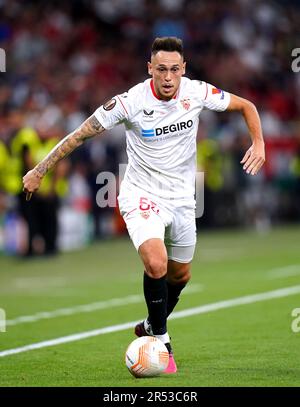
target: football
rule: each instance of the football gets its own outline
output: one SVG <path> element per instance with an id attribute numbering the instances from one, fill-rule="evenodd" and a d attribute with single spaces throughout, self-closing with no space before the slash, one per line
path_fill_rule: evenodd
<path id="1" fill-rule="evenodd" d="M 145 336 L 138 338 L 131 342 L 126 351 L 125 358 L 125 362 L 128 369 L 131 374 L 136 377 L 153 377 L 158 375 L 164 371 L 168 365 L 169 361 L 169 354 L 165 345 L 158 338 L 151 336 Z"/>

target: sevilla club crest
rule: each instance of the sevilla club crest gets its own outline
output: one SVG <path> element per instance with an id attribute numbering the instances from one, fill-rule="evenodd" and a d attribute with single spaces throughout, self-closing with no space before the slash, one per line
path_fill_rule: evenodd
<path id="1" fill-rule="evenodd" d="M 184 98 L 180 100 L 182 101 L 180 101 L 182 105 L 185 110 L 189 110 L 190 106 L 190 99 L 187 97 Z"/>

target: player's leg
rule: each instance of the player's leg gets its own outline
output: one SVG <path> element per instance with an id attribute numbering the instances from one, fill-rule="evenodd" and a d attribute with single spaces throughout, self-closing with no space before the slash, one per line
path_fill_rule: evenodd
<path id="1" fill-rule="evenodd" d="M 167 316 L 169 316 L 174 309 L 179 300 L 179 297 L 182 291 L 185 287 L 191 277 L 191 272 L 190 274 L 191 266 L 191 262 L 186 263 L 182 263 L 174 260 L 168 260 L 167 277 L 168 296 L 167 309 Z"/>
<path id="2" fill-rule="evenodd" d="M 151 327 L 153 335 L 160 339 L 166 346 L 169 352 L 169 362 L 167 367 L 164 372 L 169 374 L 176 373 L 177 368 L 170 342 L 170 338 L 167 331 L 168 301 L 168 289 L 167 274 L 170 270 L 170 281 L 181 284 L 187 280 L 187 275 L 184 269 L 172 263 L 169 270 L 169 265 L 167 251 L 163 241 L 159 239 L 150 239 L 143 243 L 139 248 L 139 253 L 143 261 L 145 267 L 144 282 L 144 293 L 148 309 L 148 318 L 137 326 L 145 328 L 145 324 Z M 175 300 L 170 303 L 176 305 Z"/>
<path id="3" fill-rule="evenodd" d="M 141 258 L 144 264 L 144 294 L 148 310 L 148 322 L 151 326 L 153 334 L 167 344 L 170 340 L 167 331 L 167 301 L 168 291 L 166 278 L 168 261 L 167 252 L 163 240 L 157 238 L 153 238 L 147 240 L 140 245 L 138 251 Z"/>
<path id="4" fill-rule="evenodd" d="M 145 192 L 131 186 L 120 194 L 118 198 L 120 211 L 126 223 L 130 237 L 144 264 L 144 293 L 148 311 L 148 318 L 140 323 L 135 328 L 136 336 L 153 335 L 161 339 L 166 346 L 170 355 L 169 364 L 173 362 L 173 370 L 166 373 L 176 373 L 176 368 L 170 343 L 170 339 L 167 330 L 167 284 L 166 280 L 168 260 L 168 256 L 164 242 L 165 228 L 172 218 L 170 212 L 149 197 Z"/>
<path id="5" fill-rule="evenodd" d="M 187 284 L 191 277 L 191 262 L 185 263 L 181 263 L 177 261 L 173 260 L 168 260 L 167 271 L 167 276 L 166 281 L 168 294 L 167 301 L 167 318 L 171 313 L 177 304 L 179 300 L 180 294 Z M 136 326 L 136 335 L 138 336 L 153 335 L 152 327 L 148 316 L 144 321 Z"/>
<path id="6" fill-rule="evenodd" d="M 148 318 L 136 325 L 135 332 L 137 336 L 154 335 L 164 342 L 169 352 L 169 364 L 163 373 L 172 374 L 177 372 L 177 368 L 167 329 L 167 317 L 172 312 L 178 301 L 180 293 L 190 279 L 190 262 L 180 262 L 173 260 L 168 260 L 165 245 L 157 239 L 152 239 L 141 245 L 139 252 L 144 262 L 146 272 L 144 282 L 149 283 L 149 277 L 157 277 L 155 284 L 151 283 L 153 291 L 151 295 L 146 285 L 144 285 L 145 296 L 148 307 Z M 194 251 L 194 246 L 186 248 L 168 248 L 173 255 L 183 259 L 191 257 Z M 159 253 L 157 260 L 154 260 L 153 253 Z M 158 336 L 157 332 L 166 333 Z M 151 302 L 152 297 L 153 305 Z"/>
<path id="7" fill-rule="evenodd" d="M 130 237 L 144 264 L 144 293 L 147 306 L 149 313 L 149 319 L 153 325 L 153 330 L 146 332 L 147 327 L 142 323 L 137 325 L 135 332 L 137 336 L 141 336 L 149 334 L 162 335 L 166 335 L 166 324 L 167 290 L 166 279 L 168 258 L 166 248 L 164 244 L 165 225 L 168 223 L 168 213 L 155 201 L 145 192 L 136 187 L 126 185 L 122 190 L 118 198 L 120 211 L 125 221 Z M 163 338 L 164 341 L 169 338 Z"/>
<path id="8" fill-rule="evenodd" d="M 182 291 L 190 279 L 191 275 L 190 273 L 191 263 L 195 247 L 195 243 L 193 245 L 184 247 L 176 246 L 169 245 L 167 248 L 168 254 L 167 283 L 168 292 L 167 313 L 167 317 L 171 314 L 179 300 L 179 297 Z M 176 373 L 177 369 L 176 363 L 172 352 L 171 350 L 168 367 L 166 368 L 165 373 Z"/>

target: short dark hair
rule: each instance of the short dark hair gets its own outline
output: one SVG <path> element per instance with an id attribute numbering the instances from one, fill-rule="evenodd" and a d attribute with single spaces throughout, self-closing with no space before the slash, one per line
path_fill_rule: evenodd
<path id="1" fill-rule="evenodd" d="M 154 55 L 158 52 L 161 51 L 174 52 L 178 52 L 183 58 L 183 45 L 182 40 L 176 37 L 157 37 L 154 41 L 152 45 L 151 52 L 152 55 Z"/>

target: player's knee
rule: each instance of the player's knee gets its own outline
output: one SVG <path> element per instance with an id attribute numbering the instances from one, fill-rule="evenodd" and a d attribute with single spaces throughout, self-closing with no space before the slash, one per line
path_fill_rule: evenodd
<path id="1" fill-rule="evenodd" d="M 191 278 L 191 274 L 189 270 L 187 270 L 181 277 L 180 275 L 179 284 L 187 284 Z"/>
<path id="2" fill-rule="evenodd" d="M 191 278 L 190 268 L 186 266 L 183 266 L 182 268 L 175 273 L 168 275 L 168 279 L 169 283 L 175 285 L 180 284 L 187 284 Z"/>
<path id="3" fill-rule="evenodd" d="M 167 258 L 162 257 L 158 258 L 156 257 L 151 258 L 146 262 L 145 263 L 146 272 L 150 278 L 160 278 L 167 274 Z"/>
<path id="4" fill-rule="evenodd" d="M 190 271 L 189 273 L 188 271 L 180 275 L 176 278 L 175 279 L 174 284 L 187 284 L 189 281 L 191 277 Z"/>

